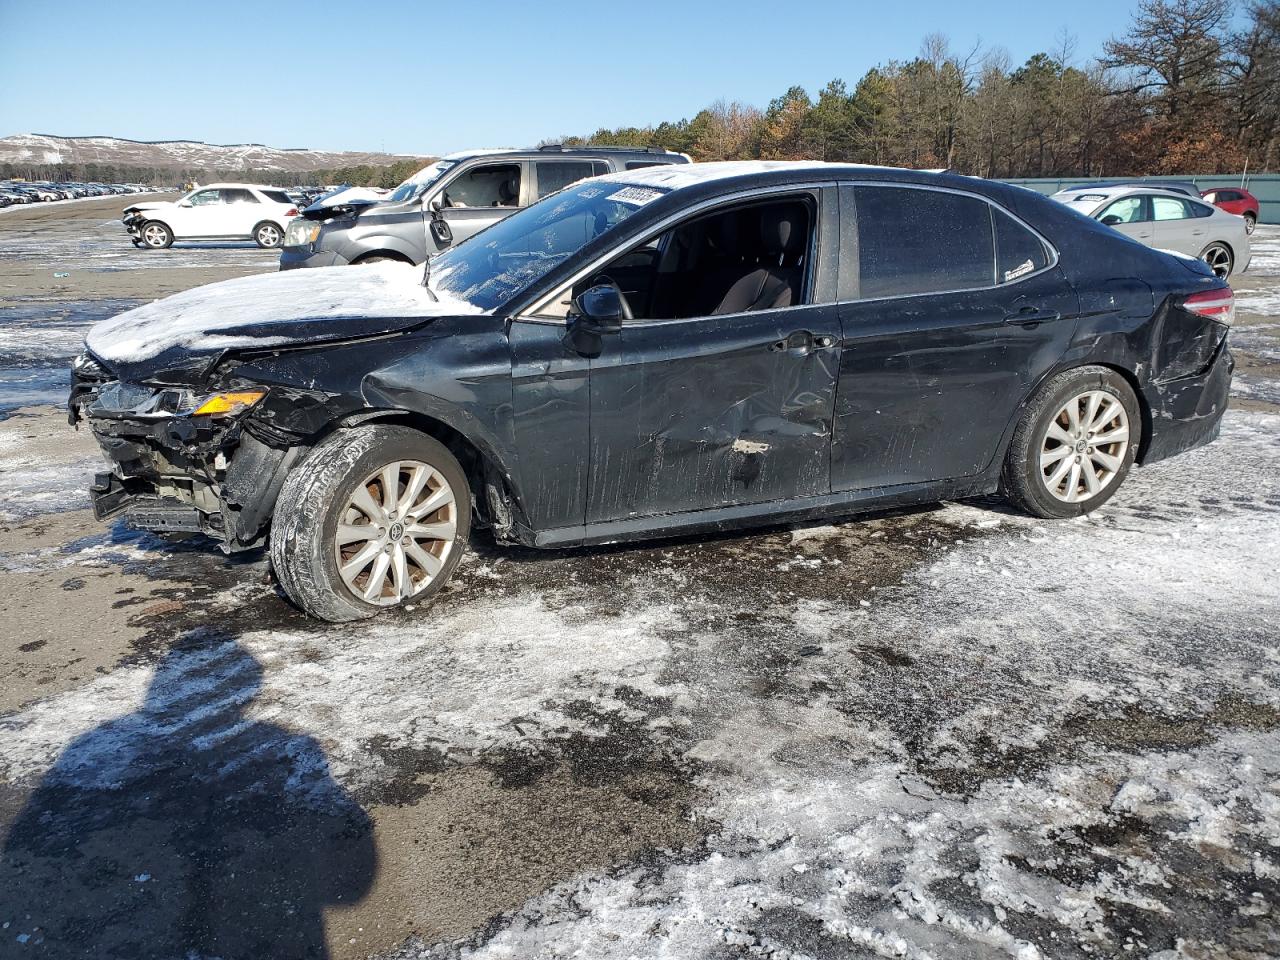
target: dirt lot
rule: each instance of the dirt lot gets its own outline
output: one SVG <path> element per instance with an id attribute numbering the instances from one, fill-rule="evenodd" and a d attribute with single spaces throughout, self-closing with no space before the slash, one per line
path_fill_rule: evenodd
<path id="1" fill-rule="evenodd" d="M 0 956 L 189 957 L 1035 957 L 1268 958 L 1280 951 L 1280 227 L 1259 230 L 1252 270 L 1239 279 L 1236 398 L 1218 443 L 1136 473 L 1110 505 L 1079 522 L 1039 523 L 984 501 L 714 539 L 557 553 L 501 549 L 481 540 L 440 602 L 364 625 L 329 627 L 304 620 L 274 592 L 262 556 L 228 558 L 201 540 L 175 544 L 93 520 L 83 492 L 99 456 L 58 410 L 68 364 L 87 325 L 132 304 L 199 283 L 273 268 L 272 256 L 248 247 L 136 252 L 122 234 L 118 200 L 0 215 Z"/>

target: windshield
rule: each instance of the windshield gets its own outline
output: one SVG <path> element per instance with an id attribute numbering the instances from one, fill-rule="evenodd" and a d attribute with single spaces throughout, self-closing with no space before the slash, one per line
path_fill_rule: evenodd
<path id="1" fill-rule="evenodd" d="M 385 199 L 389 202 L 398 202 L 410 200 L 418 196 L 428 187 L 442 176 L 448 170 L 457 165 L 457 161 L 439 160 L 434 163 L 422 169 L 399 185 L 391 195 Z"/>
<path id="2" fill-rule="evenodd" d="M 587 181 L 565 189 L 505 219 L 431 260 L 431 287 L 467 301 L 484 310 L 492 310 L 534 283 L 601 234 L 615 227 L 646 204 L 661 197 L 667 190 L 613 183 Z"/>

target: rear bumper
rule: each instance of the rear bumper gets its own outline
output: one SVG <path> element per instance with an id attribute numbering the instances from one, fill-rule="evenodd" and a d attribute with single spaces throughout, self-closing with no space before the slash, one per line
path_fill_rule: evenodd
<path id="1" fill-rule="evenodd" d="M 1158 384 L 1150 384 L 1143 390 L 1151 415 L 1148 440 L 1138 462 L 1145 465 L 1170 457 L 1210 442 L 1219 436 L 1222 416 L 1227 408 L 1234 361 L 1225 341 L 1204 373 Z"/>

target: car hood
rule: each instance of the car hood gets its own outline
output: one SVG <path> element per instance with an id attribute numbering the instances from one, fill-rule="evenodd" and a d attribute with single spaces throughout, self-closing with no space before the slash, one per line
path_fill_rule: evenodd
<path id="1" fill-rule="evenodd" d="M 318 268 L 244 277 L 195 288 L 122 313 L 91 328 L 84 343 L 92 355 L 122 379 L 189 382 L 194 371 L 205 371 L 227 351 L 299 346 L 374 336 L 410 329 L 434 318 L 483 312 L 465 301 L 436 296 L 421 284 L 422 268 L 398 263 Z"/>
<path id="2" fill-rule="evenodd" d="M 131 205 L 122 212 L 126 213 L 137 211 L 148 211 L 173 208 L 175 205 L 173 201 L 157 201 Z"/>

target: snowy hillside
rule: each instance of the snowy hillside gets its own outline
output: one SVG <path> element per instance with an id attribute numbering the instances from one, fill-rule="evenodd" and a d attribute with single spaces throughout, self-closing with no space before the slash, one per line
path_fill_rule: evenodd
<path id="1" fill-rule="evenodd" d="M 194 167 L 228 169 L 252 168 L 297 171 L 362 164 L 387 165 L 406 157 L 376 152 L 340 152 L 274 148 L 259 144 L 218 145 L 194 141 L 167 141 L 145 142 L 109 137 L 65 137 L 37 134 L 20 134 L 0 139 L 0 163 L 26 163 L 49 164 L 95 163 L 151 167 Z"/>

